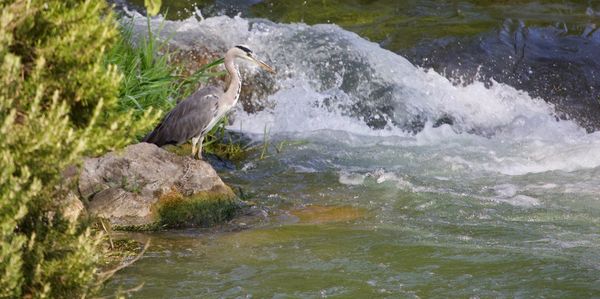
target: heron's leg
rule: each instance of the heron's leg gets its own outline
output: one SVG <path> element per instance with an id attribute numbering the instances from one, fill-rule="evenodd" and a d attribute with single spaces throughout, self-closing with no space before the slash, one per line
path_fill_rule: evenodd
<path id="1" fill-rule="evenodd" d="M 199 139 L 198 146 L 198 151 L 197 153 L 198 159 L 202 159 L 202 145 L 204 137 L 205 136 L 201 136 Z"/>
<path id="2" fill-rule="evenodd" d="M 196 147 L 200 138 L 198 137 L 194 137 L 196 138 L 192 138 L 192 157 L 195 158 L 196 158 L 197 151 L 197 147 Z"/>

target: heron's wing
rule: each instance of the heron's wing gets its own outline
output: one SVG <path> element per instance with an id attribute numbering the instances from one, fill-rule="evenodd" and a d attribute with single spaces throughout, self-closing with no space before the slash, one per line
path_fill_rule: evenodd
<path id="1" fill-rule="evenodd" d="M 214 87 L 207 87 L 199 90 L 183 101 L 179 103 L 168 113 L 157 127 L 143 139 L 144 142 L 153 143 L 162 146 L 168 144 L 181 144 L 192 138 L 200 135 L 216 115 L 218 107 L 218 100 L 222 97 L 223 93 L 221 89 Z"/>

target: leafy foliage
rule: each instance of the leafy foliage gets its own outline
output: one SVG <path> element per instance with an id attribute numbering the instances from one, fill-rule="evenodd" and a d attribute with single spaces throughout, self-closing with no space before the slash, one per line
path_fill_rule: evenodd
<path id="1" fill-rule="evenodd" d="M 132 40 L 131 26 L 126 25 L 121 27 L 122 37 L 109 50 L 105 58 L 107 64 L 117 66 L 123 76 L 119 92 L 119 101 L 116 108 L 119 113 L 130 112 L 137 118 L 141 118 L 150 109 L 156 109 L 159 114 L 173 107 L 174 98 L 178 96 L 177 91 L 177 80 L 176 69 L 169 64 L 168 55 L 157 55 L 156 51 L 164 46 L 152 38 L 144 38 L 135 45 Z"/>
<path id="2" fill-rule="evenodd" d="M 186 78 L 179 77 L 177 68 L 169 66 L 168 55 L 156 55 L 161 46 L 152 36 L 137 46 L 132 46 L 128 32 L 122 35 L 112 12 L 103 1 L 81 0 L 10 0 L 0 2 L 0 255 L 0 298 L 82 298 L 97 293 L 107 276 L 98 272 L 102 236 L 87 225 L 65 217 L 73 181 L 65 178 L 64 171 L 78 164 L 84 155 L 95 155 L 127 145 L 149 130 L 154 123 L 179 100 L 193 91 L 199 82 L 209 77 L 205 68 Z M 222 63 L 217 61 L 207 67 Z"/>
<path id="3" fill-rule="evenodd" d="M 147 9 L 147 14 L 151 16 L 155 16 L 160 10 L 161 4 L 161 0 L 144 0 L 145 6 Z"/>
<path id="4" fill-rule="evenodd" d="M 100 236 L 84 225 L 62 217 L 65 200 L 68 196 L 68 181 L 62 179 L 62 171 L 78 163 L 83 155 L 92 155 L 123 146 L 134 141 L 136 132 L 148 130 L 152 112 L 144 112 L 145 116 L 133 122 L 132 113 L 111 113 L 117 109 L 120 84 L 123 77 L 115 66 L 104 62 L 105 49 L 119 38 L 118 26 L 112 13 L 103 1 L 59 0 L 48 1 L 34 0 L 0 1 L 0 244 L 0 297 L 71 298 L 84 297 L 97 291 L 103 279 L 97 272 Z"/>

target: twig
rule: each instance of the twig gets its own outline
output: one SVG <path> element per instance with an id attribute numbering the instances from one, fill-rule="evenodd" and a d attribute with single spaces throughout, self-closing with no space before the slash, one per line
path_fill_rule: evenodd
<path id="1" fill-rule="evenodd" d="M 117 294 L 125 294 L 129 295 L 132 293 L 138 292 L 138 291 L 142 289 L 145 283 L 143 281 L 142 283 L 135 287 L 121 291 L 120 290 Z M 105 299 L 112 298 L 112 296 L 105 296 L 101 297 L 96 297 L 96 299 Z M 115 298 L 119 298 L 116 294 L 115 296 Z"/>
<path id="2" fill-rule="evenodd" d="M 143 249 L 142 250 L 136 257 L 129 261 L 122 264 L 111 270 L 106 271 L 101 273 L 99 273 L 99 284 L 101 284 L 105 282 L 109 279 L 117 272 L 131 265 L 140 259 L 144 254 L 148 248 L 150 244 L 150 240 L 148 240 L 145 244 Z"/>
<path id="3" fill-rule="evenodd" d="M 111 250 L 114 250 L 114 244 L 112 240 L 111 234 L 110 233 L 106 227 L 102 219 L 103 218 L 99 218 L 101 224 L 104 231 L 106 232 L 109 239 L 109 243 L 110 243 Z"/>

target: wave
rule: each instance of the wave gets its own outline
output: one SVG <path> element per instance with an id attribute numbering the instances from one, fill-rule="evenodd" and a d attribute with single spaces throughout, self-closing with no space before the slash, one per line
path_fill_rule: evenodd
<path id="1" fill-rule="evenodd" d="M 402 137 L 397 146 L 433 145 L 456 139 L 466 138 L 482 147 L 475 150 L 485 157 L 475 161 L 466 156 L 469 150 L 458 153 L 467 168 L 494 171 L 510 175 L 557 170 L 569 171 L 600 166 L 600 135 L 588 133 L 574 122 L 567 120 L 559 120 L 552 105 L 505 84 L 476 82 L 465 84 L 456 84 L 434 71 L 416 67 L 406 59 L 335 25 L 276 24 L 267 20 L 220 16 L 199 20 L 193 17 L 182 21 L 168 21 L 158 18 L 151 20 L 152 28 L 163 27 L 161 35 L 171 37 L 171 43 L 182 49 L 196 48 L 219 53 L 236 44 L 246 44 L 278 70 L 276 77 L 270 79 L 251 67 L 244 67 L 244 77 L 256 84 L 268 85 L 269 95 L 255 93 L 252 100 L 263 103 L 265 109 L 250 114 L 239 109 L 230 128 L 252 134 L 263 134 L 266 128 L 272 134 L 317 134 L 323 130 L 340 131 L 357 135 L 387 137 Z M 143 33 L 146 27 L 145 19 L 138 17 L 133 19 L 137 30 Z"/>

